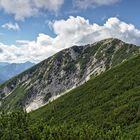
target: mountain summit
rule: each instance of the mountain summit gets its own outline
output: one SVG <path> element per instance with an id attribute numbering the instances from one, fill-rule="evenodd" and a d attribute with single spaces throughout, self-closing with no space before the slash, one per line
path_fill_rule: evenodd
<path id="1" fill-rule="evenodd" d="M 72 89 L 84 83 L 90 79 L 90 76 L 94 77 L 119 64 L 135 55 L 139 54 L 140 50 L 138 46 L 132 44 L 128 44 L 120 40 L 111 38 L 110 39 L 106 39 L 95 43 L 83 46 L 74 46 L 70 48 L 64 50 L 58 53 L 36 65 L 17 76 L 1 85 L 0 87 L 1 103 L 1 108 L 2 108 L 8 111 L 12 110 L 20 106 L 29 112 L 38 108 L 59 97 L 67 92 Z"/>

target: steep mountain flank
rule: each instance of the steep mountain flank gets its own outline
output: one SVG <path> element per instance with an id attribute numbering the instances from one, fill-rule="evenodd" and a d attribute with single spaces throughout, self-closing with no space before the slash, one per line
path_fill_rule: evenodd
<path id="1" fill-rule="evenodd" d="M 109 69 L 115 66 L 139 53 L 139 47 L 131 44 L 127 44 L 117 39 L 111 39 L 106 39 L 96 43 L 84 46 L 74 46 L 70 48 L 64 50 L 47 59 L 36 65 L 30 69 L 21 74 L 6 82 L 0 86 L 1 102 L 1 108 L 9 111 L 15 108 L 20 106 L 24 108 L 28 112 L 38 108 L 52 100 L 62 95 L 66 92 L 84 83 L 89 80 L 91 75 L 96 76 Z"/>
<path id="2" fill-rule="evenodd" d="M 124 138 L 119 138 L 114 135 L 114 138 L 107 138 L 110 139 L 140 139 L 140 55 L 128 60 L 96 77 L 91 78 L 88 82 L 76 88 L 65 95 L 47 105 L 40 108 L 30 113 L 31 118 L 35 123 L 39 119 L 43 120 L 46 124 L 49 122 L 55 126 L 67 124 L 70 128 L 84 123 L 84 127 L 92 125 L 97 128 L 98 128 L 97 132 L 100 132 L 101 129 L 108 130 L 111 132 L 111 128 L 119 126 L 123 132 Z M 104 137 L 102 135 L 101 139 Z"/>

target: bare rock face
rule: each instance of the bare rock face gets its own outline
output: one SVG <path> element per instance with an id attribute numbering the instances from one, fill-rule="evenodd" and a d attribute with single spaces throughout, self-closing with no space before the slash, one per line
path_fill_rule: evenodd
<path id="1" fill-rule="evenodd" d="M 23 107 L 28 112 L 29 112 L 38 108 L 59 97 L 64 94 L 68 91 L 84 83 L 90 79 L 91 75 L 94 77 L 119 64 L 133 56 L 139 54 L 139 48 L 136 46 L 131 44 L 127 44 L 117 39 L 108 39 L 92 44 L 84 46 L 74 46 L 68 49 L 66 49 L 45 60 L 28 70 L 7 82 L 0 86 L 0 95 L 6 95 L 1 97 L 1 107 L 9 111 L 13 109 L 18 106 Z M 8 106 L 7 103 L 11 105 L 13 106 Z M 13 98 L 18 101 L 15 102 Z M 20 91 L 21 93 L 17 92 Z M 12 98 L 12 100 L 9 99 Z"/>

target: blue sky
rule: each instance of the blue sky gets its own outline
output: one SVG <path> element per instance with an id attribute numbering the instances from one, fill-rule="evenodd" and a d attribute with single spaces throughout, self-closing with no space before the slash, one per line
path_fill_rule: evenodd
<path id="1" fill-rule="evenodd" d="M 55 1 L 47 0 L 24 0 L 26 1 L 20 0 L 15 1 L 13 0 L 0 0 L 0 56 L 0 61 L 13 62 L 20 62 L 27 61 L 38 62 L 50 56 L 59 51 L 72 45 L 82 45 L 88 43 L 93 43 L 106 37 L 116 37 L 130 43 L 140 44 L 140 23 L 139 25 L 140 1 L 138 0 L 99 0 L 53 0 Z M 68 43 L 64 42 L 65 39 Z M 94 37 L 96 34 L 96 40 Z M 101 30 L 102 34 L 99 33 Z M 16 52 L 15 54 L 14 49 Z M 92 30 L 92 32 L 89 31 Z M 87 32 L 87 34 L 84 33 Z M 72 37 L 75 36 L 75 38 Z M 129 40 L 132 39 L 132 41 Z"/>

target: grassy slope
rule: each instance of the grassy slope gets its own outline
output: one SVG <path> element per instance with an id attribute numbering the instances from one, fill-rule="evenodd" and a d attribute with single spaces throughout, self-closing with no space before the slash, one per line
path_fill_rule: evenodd
<path id="1" fill-rule="evenodd" d="M 15 89 L 12 93 L 13 94 L 10 94 L 7 98 L 2 101 L 3 107 L 2 105 L 2 110 L 6 111 L 10 111 L 16 109 L 14 108 L 19 108 L 21 106 L 21 102 L 26 93 L 26 87 L 20 86 L 19 86 L 16 88 Z"/>
<path id="2" fill-rule="evenodd" d="M 83 85 L 75 89 L 53 102 L 37 110 L 30 113 L 32 120 L 42 119 L 46 122 L 51 120 L 51 123 L 55 125 L 62 124 L 64 123 L 78 125 L 82 123 L 92 124 L 96 126 L 97 128 L 110 129 L 115 126 L 121 126 L 127 132 L 129 132 L 127 136 L 134 134 L 140 135 L 140 55 L 128 61 L 127 61 L 116 67 L 94 78 L 93 78 Z"/>

